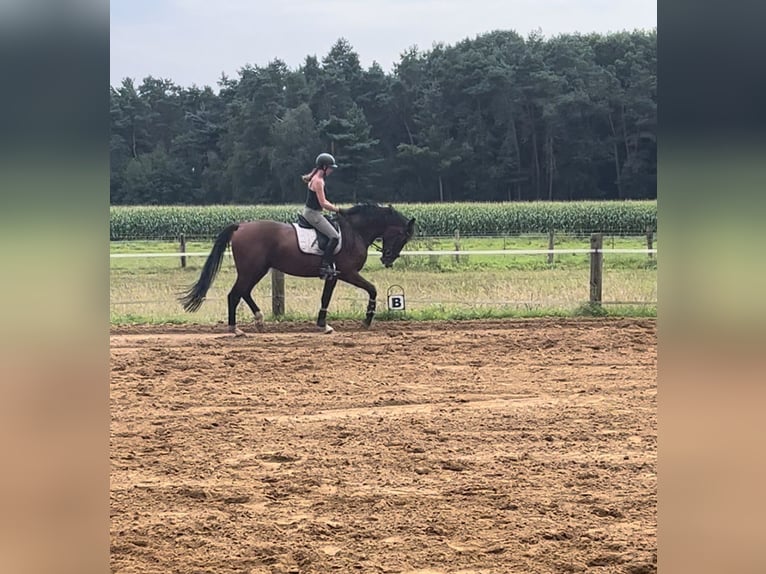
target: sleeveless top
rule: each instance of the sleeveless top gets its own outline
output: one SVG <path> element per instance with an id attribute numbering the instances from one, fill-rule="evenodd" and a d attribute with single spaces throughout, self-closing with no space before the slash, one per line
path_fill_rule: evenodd
<path id="1" fill-rule="evenodd" d="M 322 207 L 320 206 L 317 194 L 309 187 L 307 191 L 306 207 L 318 211 L 322 211 Z"/>

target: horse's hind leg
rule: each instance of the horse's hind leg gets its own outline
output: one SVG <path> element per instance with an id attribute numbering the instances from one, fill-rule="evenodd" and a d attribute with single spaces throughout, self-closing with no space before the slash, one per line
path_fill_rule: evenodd
<path id="1" fill-rule="evenodd" d="M 253 274 L 248 282 L 248 286 L 242 296 L 242 298 L 253 312 L 255 328 L 260 332 L 262 332 L 264 328 L 264 316 L 260 309 L 252 297 L 251 292 L 255 286 L 265 275 L 268 271 L 268 267 Z"/>
<path id="2" fill-rule="evenodd" d="M 245 279 L 242 274 L 238 274 L 235 282 L 228 295 L 228 330 L 238 337 L 245 336 L 245 333 L 236 326 L 236 315 L 237 309 L 240 299 L 244 299 L 252 307 L 251 302 L 255 305 L 250 296 L 250 291 L 252 287 L 249 276 Z"/>
<path id="3" fill-rule="evenodd" d="M 264 327 L 264 317 L 262 313 L 249 292 L 242 296 L 242 298 L 247 304 L 250 308 L 253 314 L 255 326 L 258 331 L 262 331 Z"/>
<path id="4" fill-rule="evenodd" d="M 243 295 L 241 288 L 241 283 L 239 275 L 227 298 L 228 302 L 228 331 L 239 337 L 245 336 L 245 333 L 236 327 L 236 312 L 239 302 Z"/>

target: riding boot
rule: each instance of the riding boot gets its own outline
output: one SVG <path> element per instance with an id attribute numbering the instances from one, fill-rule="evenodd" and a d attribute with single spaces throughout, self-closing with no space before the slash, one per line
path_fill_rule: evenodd
<path id="1" fill-rule="evenodd" d="M 330 238 L 324 250 L 320 271 L 320 277 L 325 280 L 333 279 L 337 277 L 338 273 L 334 264 L 334 251 L 337 246 L 339 240 L 336 238 Z"/>

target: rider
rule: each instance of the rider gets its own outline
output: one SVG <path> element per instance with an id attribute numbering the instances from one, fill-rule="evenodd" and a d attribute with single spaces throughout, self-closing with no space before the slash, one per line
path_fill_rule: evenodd
<path id="1" fill-rule="evenodd" d="M 321 279 L 333 279 L 338 275 L 334 263 L 334 251 L 340 239 L 340 235 L 330 223 L 325 219 L 322 209 L 338 213 L 342 210 L 325 199 L 325 179 L 337 166 L 335 159 L 330 153 L 322 153 L 317 156 L 314 169 L 309 173 L 302 176 L 302 180 L 308 184 L 307 198 L 303 213 L 304 218 L 319 232 L 325 235 L 330 239 L 324 251 L 320 273 Z"/>

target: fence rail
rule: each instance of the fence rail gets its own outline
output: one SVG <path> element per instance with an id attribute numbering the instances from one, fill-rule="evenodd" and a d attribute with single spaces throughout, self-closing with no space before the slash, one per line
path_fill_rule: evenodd
<path id="1" fill-rule="evenodd" d="M 553 255 L 574 254 L 589 254 L 590 263 L 589 286 L 591 305 L 600 307 L 602 302 L 603 256 L 607 254 L 644 254 L 651 258 L 657 253 L 657 249 L 652 247 L 652 237 L 647 233 L 647 248 L 619 248 L 603 249 L 603 234 L 595 233 L 590 236 L 590 248 L 554 249 L 550 240 L 548 249 L 470 250 L 446 250 L 402 251 L 401 256 L 434 256 L 487 255 L 508 256 L 547 255 L 550 263 Z M 274 316 L 282 316 L 285 312 L 285 298 L 284 275 L 281 271 L 271 269 L 272 291 L 272 308 Z M 184 267 L 187 257 L 206 257 L 210 252 L 188 252 L 184 251 L 185 243 L 182 238 L 181 247 L 182 251 L 175 253 L 110 253 L 110 259 L 131 258 L 180 257 Z M 376 251 L 370 251 L 367 256 L 376 256 Z M 456 248 L 459 244 L 459 236 L 456 234 Z M 231 255 L 230 249 L 226 254 Z"/>
<path id="2" fill-rule="evenodd" d="M 540 255 L 553 254 L 557 255 L 566 254 L 591 254 L 597 251 L 589 248 L 574 249 L 532 249 L 518 250 L 514 249 L 500 250 L 436 250 L 414 251 L 402 251 L 400 255 L 405 256 L 435 256 L 442 255 L 446 256 L 463 255 Z M 209 251 L 202 252 L 154 253 L 111 253 L 109 258 L 144 258 L 167 257 L 200 257 L 209 255 Z M 605 254 L 657 254 L 657 248 L 650 249 L 644 248 L 614 248 L 610 249 L 599 249 L 598 252 Z M 374 256 L 379 253 L 375 251 L 369 251 L 367 256 Z M 231 255 L 230 250 L 226 254 Z"/>

